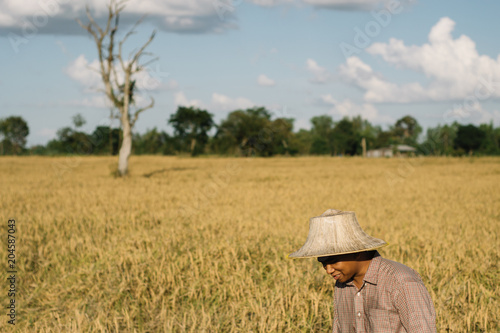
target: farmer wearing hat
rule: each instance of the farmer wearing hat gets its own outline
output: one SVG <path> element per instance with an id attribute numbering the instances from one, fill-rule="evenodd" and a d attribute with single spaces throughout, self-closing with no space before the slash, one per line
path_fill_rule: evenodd
<path id="1" fill-rule="evenodd" d="M 330 209 L 320 216 L 311 218 L 309 233 L 305 244 L 297 251 L 289 255 L 290 258 L 317 258 L 328 274 L 336 280 L 334 296 L 335 300 L 333 332 L 436 332 L 434 307 L 430 296 L 418 273 L 405 265 L 381 257 L 376 249 L 388 245 L 385 241 L 368 236 L 359 225 L 354 212 L 349 212 Z"/>

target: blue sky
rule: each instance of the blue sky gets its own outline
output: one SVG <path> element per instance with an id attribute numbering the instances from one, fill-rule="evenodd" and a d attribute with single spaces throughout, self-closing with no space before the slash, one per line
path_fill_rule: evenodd
<path id="1" fill-rule="evenodd" d="M 127 44 L 132 48 L 145 41 L 153 29 L 159 30 L 149 50 L 159 58 L 138 81 L 142 82 L 142 95 L 155 97 L 156 106 L 141 115 L 134 130 L 141 133 L 153 127 L 171 132 L 167 120 L 179 105 L 193 105 L 209 110 L 218 121 L 235 109 L 264 105 L 276 115 L 295 118 L 295 129 L 310 127 L 309 118 L 326 113 L 338 120 L 345 116 L 360 115 L 374 123 L 386 127 L 407 114 L 414 116 L 424 128 L 454 121 L 477 124 L 492 121 L 500 127 L 500 43 L 497 36 L 500 23 L 494 16 L 500 12 L 500 2 L 491 0 L 476 2 L 467 1 L 327 0 L 170 0 L 160 4 L 150 0 L 129 0 L 124 16 L 122 29 L 145 13 L 149 16 Z M 90 132 L 98 125 L 109 125 L 109 111 L 103 95 L 96 91 L 100 81 L 89 68 L 96 59 L 96 50 L 93 42 L 73 19 L 83 17 L 85 1 L 51 0 L 32 0 L 12 1 L 0 0 L 0 33 L 2 74 L 0 78 L 0 116 L 21 115 L 31 128 L 27 146 L 47 143 L 60 127 L 71 126 L 73 116 L 80 112 L 88 122 L 83 129 Z M 104 13 L 106 1 L 88 1 L 98 18 Z"/>

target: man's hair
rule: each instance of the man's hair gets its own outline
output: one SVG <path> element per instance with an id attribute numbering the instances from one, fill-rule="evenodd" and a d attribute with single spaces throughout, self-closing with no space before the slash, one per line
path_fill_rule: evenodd
<path id="1" fill-rule="evenodd" d="M 333 260 L 335 257 L 340 258 L 348 256 L 349 258 L 354 259 L 366 260 L 370 260 L 374 257 L 377 252 L 377 250 L 371 250 L 367 251 L 359 252 L 335 256 L 337 255 L 322 257 L 318 257 L 317 260 L 321 263 L 331 260 Z"/>
<path id="2" fill-rule="evenodd" d="M 371 250 L 366 252 L 369 257 L 373 258 L 375 255 L 377 251 L 378 250 Z"/>

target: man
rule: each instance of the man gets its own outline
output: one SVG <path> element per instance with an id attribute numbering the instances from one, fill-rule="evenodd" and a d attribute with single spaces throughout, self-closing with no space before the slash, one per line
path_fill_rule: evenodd
<path id="1" fill-rule="evenodd" d="M 360 226 L 354 213 L 329 209 L 320 216 L 311 218 L 308 237 L 303 247 L 288 257 L 295 258 L 307 258 L 316 257 L 328 274 L 336 280 L 334 296 L 335 300 L 333 332 L 381 332 L 385 333 L 396 332 L 436 332 L 434 307 L 430 296 L 418 273 L 404 265 L 381 257 L 376 249 L 388 244 L 384 241 L 367 235 Z"/>

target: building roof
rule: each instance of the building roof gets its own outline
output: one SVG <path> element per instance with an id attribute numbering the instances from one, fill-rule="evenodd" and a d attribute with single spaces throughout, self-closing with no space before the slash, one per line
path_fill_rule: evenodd
<path id="1" fill-rule="evenodd" d="M 396 145 L 396 149 L 399 151 L 404 152 L 412 152 L 416 151 L 416 148 L 406 145 Z"/>
<path id="2" fill-rule="evenodd" d="M 368 150 L 368 152 L 373 151 L 392 151 L 394 146 L 395 146 L 396 150 L 400 152 L 415 152 L 416 150 L 416 148 L 406 145 L 392 145 L 388 147 L 383 147 L 375 149 L 372 149 Z"/>

